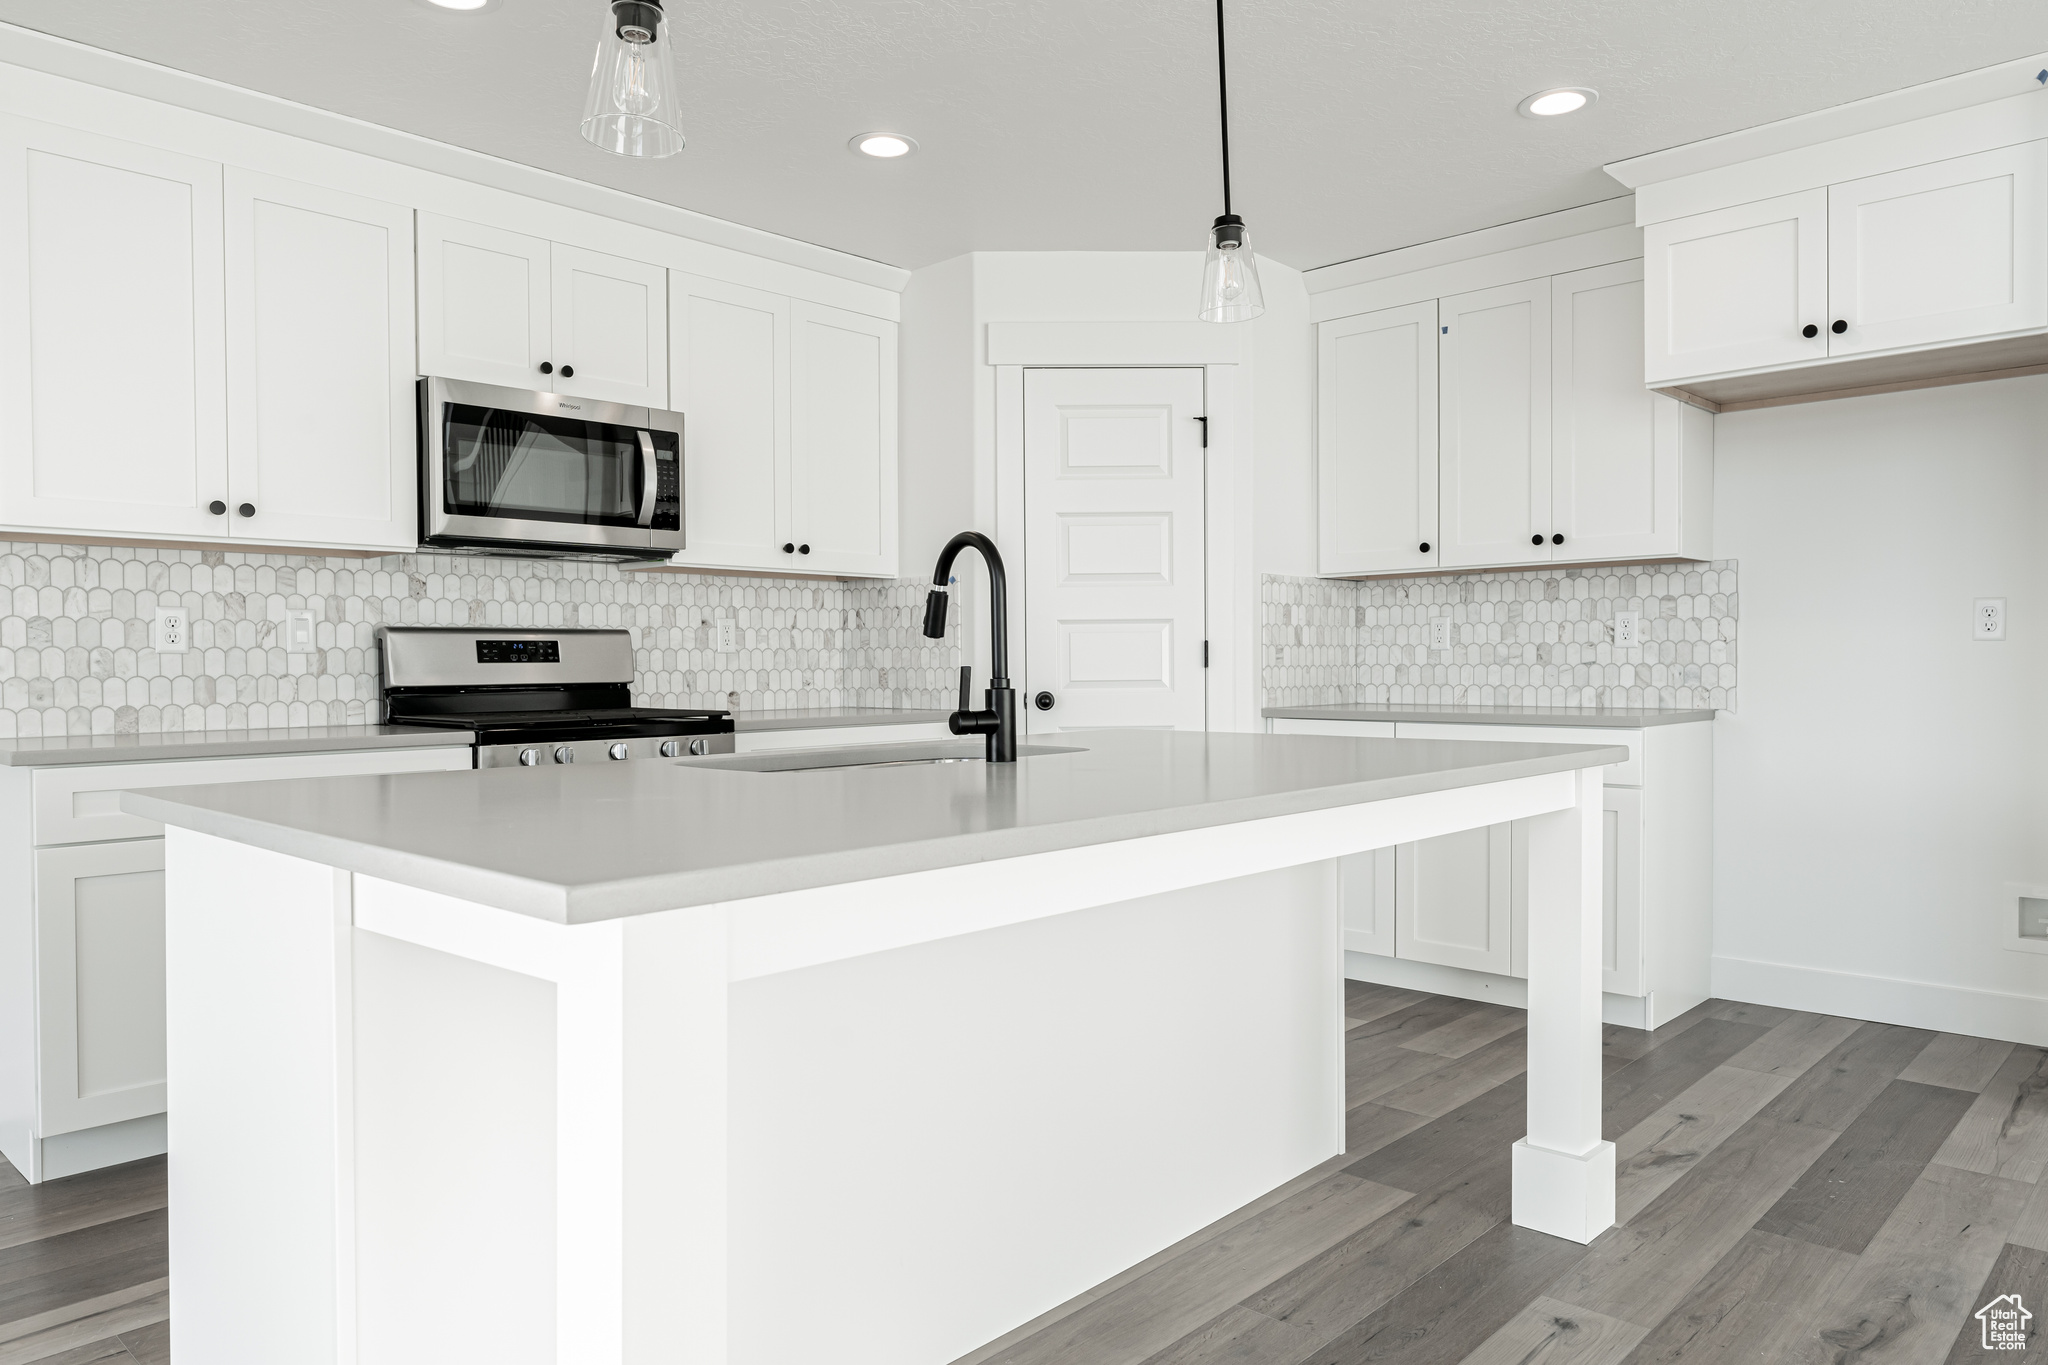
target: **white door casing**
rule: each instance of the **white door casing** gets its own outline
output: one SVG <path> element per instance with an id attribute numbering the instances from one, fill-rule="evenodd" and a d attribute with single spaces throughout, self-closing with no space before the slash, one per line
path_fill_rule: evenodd
<path id="1" fill-rule="evenodd" d="M 673 562 L 786 570 L 790 559 L 780 548 L 790 540 L 790 302 L 785 296 L 671 271 L 671 394 L 675 409 L 685 414 L 683 461 L 684 548 Z"/>
<path id="2" fill-rule="evenodd" d="M 552 331 L 551 243 L 496 227 L 419 213 L 417 225 L 418 323 L 418 368 L 423 375 L 546 391 L 553 381 L 538 368 L 551 361 Z"/>
<path id="3" fill-rule="evenodd" d="M 1204 536 L 1203 371 L 1193 368 L 1026 369 L 1024 379 L 1026 676 L 1013 679 L 1033 732 L 1122 727 L 1201 729 L 1206 728 Z M 1053 693 L 1053 709 L 1040 711 L 1032 700 L 1041 691 Z"/>
<path id="4" fill-rule="evenodd" d="M 1318 563 L 1324 574 L 1348 574 L 1434 567 L 1438 561 L 1438 310 L 1435 300 L 1319 323 L 1317 409 Z"/>
<path id="5" fill-rule="evenodd" d="M 789 535 L 795 553 L 781 556 L 781 567 L 820 574 L 894 575 L 897 565 L 898 326 L 892 322 L 800 300 L 790 300 L 791 469 Z"/>
<path id="6" fill-rule="evenodd" d="M 1810 190 L 1648 225 L 1644 228 L 1646 380 L 1654 386 L 1726 372 L 1778 366 L 1823 358 L 1828 354 L 1828 190 Z M 1816 328 L 1812 338 L 1802 334 L 1808 325 Z"/>
<path id="7" fill-rule="evenodd" d="M 1547 277 L 1440 299 L 1438 305 L 1440 360 L 1440 563 L 1446 567 L 1540 562 L 1551 558 L 1551 285 Z"/>
<path id="8" fill-rule="evenodd" d="M 666 269 L 555 242 L 551 248 L 553 392 L 668 410 Z"/>

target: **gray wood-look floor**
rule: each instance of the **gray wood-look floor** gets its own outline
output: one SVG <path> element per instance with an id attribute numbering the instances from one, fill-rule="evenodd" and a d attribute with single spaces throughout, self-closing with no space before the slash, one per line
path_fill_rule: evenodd
<path id="1" fill-rule="evenodd" d="M 1348 1153 L 960 1361 L 958 1365 L 1660 1365 L 1681 1361 L 1775 1365 L 1948 1365 L 1984 1357 L 1974 1311 L 2004 1293 L 2048 1318 L 2048 1054 L 2044 1049 L 1714 1000 L 1652 1034 L 1612 1027 L 1606 1034 L 1605 1132 L 1619 1147 L 1618 1227 L 1584 1247 L 1508 1223 L 1508 1148 L 1524 1127 L 1522 1015 L 1502 1007 L 1348 983 Z M 0 1365 L 161 1365 L 168 1360 L 164 1162 L 159 1158 L 32 1187 L 0 1161 Z"/>

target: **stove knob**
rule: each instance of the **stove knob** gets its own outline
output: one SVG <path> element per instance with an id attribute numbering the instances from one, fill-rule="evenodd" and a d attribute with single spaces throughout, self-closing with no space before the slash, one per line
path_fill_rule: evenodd
<path id="1" fill-rule="evenodd" d="M 609 758 L 613 760 L 626 760 L 629 756 L 629 746 L 623 742 L 615 742 L 608 749 Z"/>
<path id="2" fill-rule="evenodd" d="M 537 766 L 541 760 L 540 750 L 533 748 L 524 748 L 519 752 L 518 759 L 521 766 Z"/>
<path id="3" fill-rule="evenodd" d="M 659 752 L 662 757 L 671 758 L 680 756 L 682 752 L 682 741 L 671 739 L 662 742 Z"/>
<path id="4" fill-rule="evenodd" d="M 575 752 L 572 745 L 560 745 L 554 751 L 555 762 L 562 764 L 568 764 L 575 762 Z"/>
<path id="5" fill-rule="evenodd" d="M 691 740 L 689 747 L 691 754 L 701 756 L 710 753 L 710 745 L 708 740 L 700 738 Z"/>

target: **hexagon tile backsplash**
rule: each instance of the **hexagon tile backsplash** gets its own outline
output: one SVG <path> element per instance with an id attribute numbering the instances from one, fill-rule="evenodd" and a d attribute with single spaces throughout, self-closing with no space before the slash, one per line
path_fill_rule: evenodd
<path id="1" fill-rule="evenodd" d="M 1508 704 L 1650 709 L 1737 708 L 1737 562 L 1628 565 L 1370 580 L 1265 577 L 1262 586 L 1264 706 L 1293 706 L 1368 703 L 1463 705 Z M 1638 645 L 1616 645 L 1614 615 L 1631 611 L 1640 615 Z M 1432 621 L 1450 622 L 1451 648 L 1431 648 Z"/>
<path id="2" fill-rule="evenodd" d="M 376 626 L 387 624 L 625 627 L 634 633 L 636 702 L 648 706 L 747 709 L 846 705 L 951 708 L 958 663 L 957 630 L 943 642 L 927 642 L 918 629 L 926 584 L 770 580 L 627 571 L 611 564 L 427 554 L 350 559 L 205 551 L 0 542 L 0 738 L 364 723 L 380 720 Z M 191 618 L 191 649 L 183 655 L 159 655 L 150 645 L 158 605 L 181 605 Z M 285 611 L 304 608 L 315 613 L 317 652 L 291 655 L 278 645 Z M 728 615 L 736 620 L 740 648 L 730 656 L 716 653 L 715 619 Z"/>

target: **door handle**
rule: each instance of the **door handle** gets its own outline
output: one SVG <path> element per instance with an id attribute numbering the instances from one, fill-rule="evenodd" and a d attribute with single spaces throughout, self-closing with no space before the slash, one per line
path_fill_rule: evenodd
<path id="1" fill-rule="evenodd" d="M 1048 711 L 1053 708 L 1055 701 L 1053 694 L 1049 691 L 1040 691 L 1033 697 L 1033 703 L 1036 708 L 1042 711 Z"/>
<path id="2" fill-rule="evenodd" d="M 657 485 L 656 459 L 650 430 L 637 430 L 636 434 L 639 446 L 642 492 L 637 525 L 650 528 L 655 508 Z"/>

